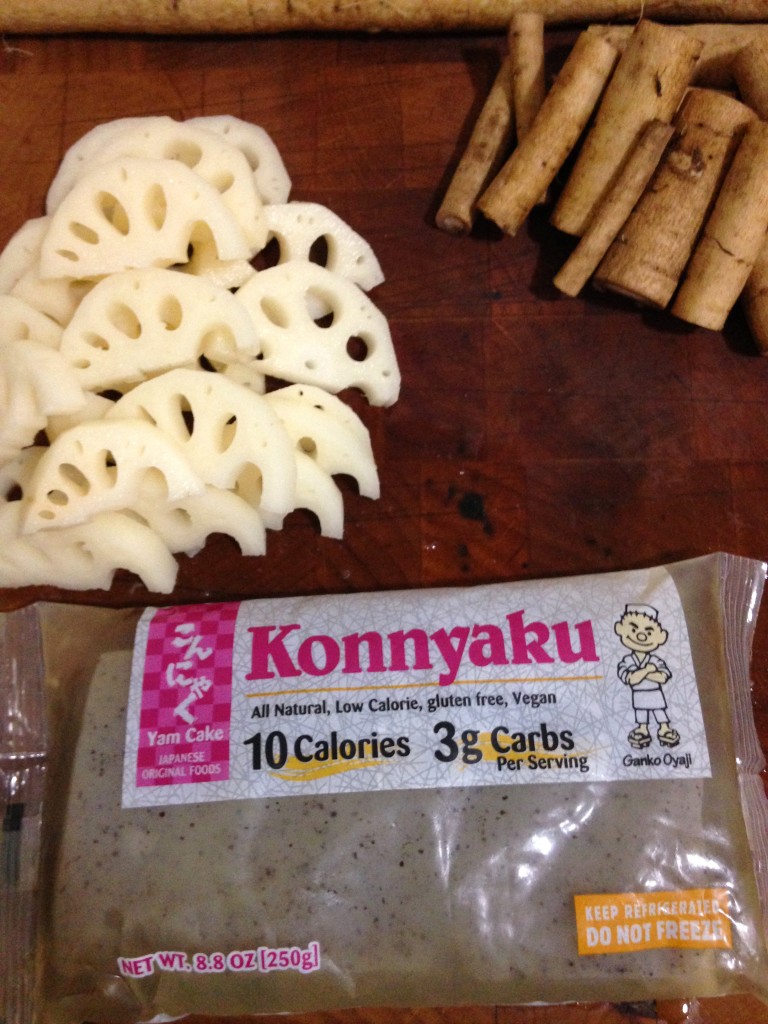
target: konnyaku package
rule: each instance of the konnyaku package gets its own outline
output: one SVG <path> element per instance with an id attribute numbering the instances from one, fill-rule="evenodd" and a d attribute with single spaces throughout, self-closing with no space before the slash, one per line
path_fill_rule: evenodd
<path id="1" fill-rule="evenodd" d="M 35 993 L 42 1022 L 141 1021 L 158 1014 L 243 1014 L 362 1006 L 638 1000 L 751 993 L 768 999 L 766 802 L 759 774 L 763 761 L 750 708 L 749 655 L 766 566 L 745 558 L 713 555 L 664 567 L 595 576 L 461 588 L 265 600 L 128 611 L 42 603 L 3 617 L 6 715 L 2 768 L 8 821 L 23 853 L 33 807 L 9 765 L 23 762 L 18 723 L 24 723 L 29 770 L 39 771 L 42 728 L 34 727 L 36 687 L 43 686 L 49 714 Z M 22 999 L 31 960 L 27 958 L 6 977 L 6 1002 Z M 35 865 L 13 875 L 17 891 Z"/>

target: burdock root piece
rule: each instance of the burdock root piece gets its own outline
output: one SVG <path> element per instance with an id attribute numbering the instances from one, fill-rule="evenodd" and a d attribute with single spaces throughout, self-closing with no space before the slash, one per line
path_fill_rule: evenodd
<path id="1" fill-rule="evenodd" d="M 652 120 L 643 132 L 609 191 L 598 205 L 587 228 L 573 252 L 554 279 L 555 287 L 569 296 L 576 296 L 586 284 L 630 215 L 656 168 L 673 131 L 672 125 Z"/>
<path id="2" fill-rule="evenodd" d="M 674 121 L 675 133 L 649 185 L 600 265 L 594 279 L 596 286 L 630 296 L 645 304 L 666 308 L 672 298 L 737 147 L 747 126 L 756 116 L 747 106 L 735 99 L 713 90 L 690 89 Z"/>
<path id="3" fill-rule="evenodd" d="M 509 56 L 504 59 L 472 132 L 469 142 L 457 166 L 436 217 L 437 227 L 451 234 L 466 234 L 471 230 L 475 217 L 477 199 L 504 160 L 514 134 L 513 79 Z"/>
<path id="4" fill-rule="evenodd" d="M 672 314 L 696 325 L 721 331 L 731 310 L 740 296 L 764 243 L 768 226 L 768 123 L 756 120 L 749 124 L 720 190 L 715 204 L 697 244 L 672 307 Z"/>
<path id="5" fill-rule="evenodd" d="M 553 225 L 567 233 L 581 236 L 590 222 L 595 208 L 610 187 L 645 126 L 652 120 L 671 122 L 692 77 L 703 45 L 696 37 L 681 32 L 678 28 L 641 20 L 629 40 L 599 106 L 594 123 L 586 136 L 581 150 L 551 218 Z"/>
<path id="6" fill-rule="evenodd" d="M 755 26 L 766 29 L 766 34 L 755 35 L 750 43 L 739 52 L 734 59 L 732 67 L 735 82 L 744 101 L 764 120 L 768 120 L 768 26 Z M 747 281 L 742 300 L 744 309 L 753 338 L 761 354 L 768 354 L 768 238 L 764 238 L 763 244 Z"/>
<path id="7" fill-rule="evenodd" d="M 528 131 L 479 200 L 479 209 L 505 232 L 514 235 L 547 190 L 581 135 L 612 73 L 618 58 L 618 51 L 608 39 L 586 29 L 578 38 Z"/>

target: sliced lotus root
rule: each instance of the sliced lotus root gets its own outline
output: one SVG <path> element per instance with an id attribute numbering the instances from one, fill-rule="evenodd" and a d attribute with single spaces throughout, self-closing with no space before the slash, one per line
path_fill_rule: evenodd
<path id="1" fill-rule="evenodd" d="M 0 505 L 7 501 L 17 501 L 25 496 L 32 475 L 41 457 L 47 450 L 47 446 L 37 445 L 30 445 L 22 450 L 11 460 L 0 466 Z"/>
<path id="2" fill-rule="evenodd" d="M 45 427 L 49 416 L 75 412 L 85 404 L 85 396 L 71 369 L 58 351 L 36 341 L 24 340 L 0 342 L 0 464 L 14 458 L 22 448 L 33 443 L 38 432 Z"/>
<path id="3" fill-rule="evenodd" d="M 266 533 L 263 519 L 255 507 L 232 491 L 207 486 L 202 493 L 189 496 L 172 503 L 164 501 L 162 493 L 152 494 L 152 488 L 145 488 L 138 505 L 131 511 L 157 533 L 172 552 L 193 556 L 204 547 L 208 537 L 215 533 L 227 535 L 236 541 L 243 555 L 260 556 L 266 552 Z"/>
<path id="4" fill-rule="evenodd" d="M 13 295 L 0 295 L 0 341 L 13 341 L 32 340 L 57 350 L 61 342 L 62 328 L 55 321 L 23 300 Z"/>
<path id="5" fill-rule="evenodd" d="M 357 482 L 361 495 L 377 500 L 380 493 L 378 475 L 368 432 L 363 423 L 345 403 L 319 389 L 303 385 L 294 385 L 271 393 L 266 397 L 275 410 L 297 449 L 313 460 L 320 469 L 328 475 L 345 474 L 353 477 Z"/>
<path id="6" fill-rule="evenodd" d="M 27 221 L 11 239 L 6 247 L 0 254 L 0 293 L 12 295 L 50 318 L 60 325 L 66 325 L 91 284 L 69 278 L 63 279 L 42 280 L 40 276 L 40 253 L 43 240 L 50 224 L 48 216 Z"/>
<path id="7" fill-rule="evenodd" d="M 96 166 L 127 158 L 178 161 L 193 171 L 216 190 L 241 227 L 254 252 L 262 247 L 266 240 L 266 228 L 262 211 L 262 204 L 250 164 L 242 152 L 219 135 L 202 129 L 188 122 L 181 122 L 168 118 L 148 118 L 111 135 L 90 156 L 83 166 L 85 172 Z"/>
<path id="8" fill-rule="evenodd" d="M 215 241 L 209 232 L 198 231 L 195 236 L 193 249 L 187 262 L 174 268 L 184 273 L 206 279 L 215 285 L 229 289 L 237 289 L 249 280 L 256 272 L 252 263 L 245 259 L 233 260 L 220 260 L 217 254 Z"/>
<path id="9" fill-rule="evenodd" d="M 67 430 L 82 423 L 96 420 L 103 419 L 108 411 L 114 404 L 114 399 L 91 392 L 85 392 L 85 401 L 82 407 L 71 413 L 50 416 L 45 426 L 45 435 L 49 443 Z"/>
<path id="10" fill-rule="evenodd" d="M 266 207 L 264 213 L 270 238 L 274 238 L 279 246 L 279 263 L 296 259 L 311 260 L 352 281 L 367 292 L 385 280 L 378 259 L 369 243 L 337 215 L 325 206 L 309 202 L 292 202 Z"/>
<path id="11" fill-rule="evenodd" d="M 311 456 L 301 451 L 297 451 L 297 481 L 296 508 L 306 509 L 314 513 L 317 518 L 322 535 L 336 539 L 342 539 L 344 527 L 344 517 L 343 498 L 341 492 L 331 476 L 320 467 Z"/>
<path id="12" fill-rule="evenodd" d="M 47 230 L 49 222 L 48 217 L 38 217 L 26 221 L 12 236 L 0 254 L 0 294 L 8 294 L 21 277 L 37 262 L 43 237 Z"/>
<path id="13" fill-rule="evenodd" d="M 295 463 L 292 443 L 277 414 L 263 396 L 218 374 L 184 369 L 176 369 L 141 384 L 118 400 L 107 415 L 116 422 L 123 418 L 144 420 L 154 425 L 178 445 L 197 474 L 208 484 L 224 489 L 235 489 L 239 477 L 250 467 L 258 471 L 262 481 L 261 506 L 266 512 L 281 515 L 294 507 L 295 491 Z"/>
<path id="14" fill-rule="evenodd" d="M 162 478 L 166 500 L 176 501 L 204 490 L 203 482 L 190 466 L 179 445 L 155 426 L 141 419 L 106 419 L 82 423 L 59 435 L 41 458 L 30 480 L 24 530 L 30 533 L 39 529 L 69 526 L 84 522 L 102 512 L 129 509 L 137 506 L 145 479 Z"/>
<path id="15" fill-rule="evenodd" d="M 314 384 L 336 393 L 348 388 L 359 388 L 372 404 L 386 406 L 395 402 L 399 393 L 400 375 L 387 320 L 358 286 L 325 268 L 304 260 L 293 260 L 258 273 L 236 293 L 255 321 L 261 347 L 259 368 L 266 374 L 288 382 Z M 320 320 L 313 313 L 318 307 L 328 311 Z"/>
<path id="16" fill-rule="evenodd" d="M 284 163 L 277 147 L 264 128 L 230 115 L 214 115 L 188 119 L 186 123 L 215 133 L 240 149 L 248 161 L 253 173 L 257 189 L 264 203 L 285 203 L 288 199 L 291 188 L 291 181 Z"/>
<path id="17" fill-rule="evenodd" d="M 127 515 L 117 512 L 100 513 L 82 524 L 26 535 L 22 533 L 23 502 L 10 502 L 0 508 L 0 586 L 11 587 L 42 585 L 74 590 L 93 589 L 109 590 L 117 569 L 125 569 L 139 576 L 147 589 L 159 593 L 172 593 L 177 575 L 178 564 L 167 546 L 151 528 Z"/>
<path id="18" fill-rule="evenodd" d="M 317 516 L 323 536 L 343 536 L 343 497 L 333 475 L 351 475 L 363 496 L 378 497 L 379 483 L 367 427 L 335 394 L 358 387 L 373 404 L 390 405 L 399 396 L 400 376 L 386 320 L 364 293 L 384 280 L 372 248 L 333 212 L 316 203 L 289 203 L 291 182 L 278 150 L 263 128 L 226 115 L 179 122 L 169 117 L 126 118 L 98 125 L 69 148 L 49 190 L 45 215 L 25 223 L 0 256 L 0 485 L 0 585 L 46 584 L 68 588 L 107 588 L 118 567 L 137 573 L 151 591 L 173 592 L 177 554 L 195 555 L 213 532 L 231 536 L 245 555 L 263 555 L 267 528 L 280 528 L 287 513 L 302 507 Z M 278 252 L 279 265 L 258 272 L 251 258 L 271 237 Z M 268 395 L 267 380 L 290 383 Z"/>
<path id="19" fill-rule="evenodd" d="M 41 530 L 31 534 L 23 534 L 23 520 L 27 505 L 26 500 L 36 468 L 48 449 L 42 446 L 31 446 L 22 451 L 16 459 L 0 468 L 0 586 L 12 587 L 34 585 L 58 586 L 68 589 L 109 589 L 116 569 L 126 569 L 139 576 L 149 590 L 170 594 L 175 584 L 177 565 L 168 545 L 149 527 L 121 513 L 105 511 L 82 524 L 53 530 Z"/>
<path id="20" fill-rule="evenodd" d="M 49 215 L 56 209 L 75 183 L 88 168 L 95 156 L 106 144 L 125 132 L 138 126 L 154 122 L 164 123 L 173 121 L 168 115 L 154 117 L 125 117 L 99 123 L 79 138 L 67 149 L 51 184 L 46 199 L 46 211 Z"/>
<path id="21" fill-rule="evenodd" d="M 251 250 L 242 229 L 216 189 L 179 161 L 143 159 L 127 157 L 94 168 L 79 179 L 53 214 L 41 248 L 40 272 L 42 277 L 98 278 L 127 269 L 154 266 L 166 266 L 186 262 L 189 248 L 200 234 L 210 233 L 214 241 L 218 258 L 225 260 L 249 259 Z"/>
<path id="22" fill-rule="evenodd" d="M 242 305 L 228 290 L 168 269 L 150 268 L 111 275 L 98 283 L 84 299 L 61 337 L 60 352 L 70 363 L 83 387 L 92 390 L 118 389 L 179 366 L 193 366 L 203 355 L 213 361 L 226 363 L 258 352 L 258 342 L 253 322 Z"/>

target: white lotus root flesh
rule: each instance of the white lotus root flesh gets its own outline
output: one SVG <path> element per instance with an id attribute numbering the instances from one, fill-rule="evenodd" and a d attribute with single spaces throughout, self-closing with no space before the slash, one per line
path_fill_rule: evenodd
<path id="1" fill-rule="evenodd" d="M 87 422 L 72 428 L 58 437 L 41 458 L 31 478 L 24 532 L 33 532 L 38 529 L 77 524 L 100 512 L 134 508 L 139 501 L 145 477 L 162 479 L 166 498 L 172 501 L 203 492 L 204 484 L 188 463 L 178 445 L 156 427 L 139 419 L 132 421 L 107 419 Z"/>
<path id="2" fill-rule="evenodd" d="M 261 506 L 266 512 L 281 515 L 293 509 L 295 493 L 295 470 L 291 442 L 277 415 L 264 397 L 218 374 L 178 369 L 143 383 L 122 397 L 107 414 L 110 419 L 141 419 L 155 426 L 178 445 L 194 470 L 205 483 L 224 489 L 234 489 L 241 475 L 251 467 L 257 470 L 262 480 Z"/>
<path id="3" fill-rule="evenodd" d="M 355 284 L 309 261 L 295 260 L 272 267 L 257 274 L 235 293 L 249 311 L 256 325 L 261 347 L 260 366 L 262 372 L 285 381 L 318 385 L 334 394 L 348 388 L 360 389 L 372 404 L 386 406 L 393 404 L 399 395 L 400 375 L 387 320 L 364 292 Z"/>
<path id="4" fill-rule="evenodd" d="M 323 267 L 348 279 L 367 292 L 384 281 L 383 272 L 372 248 L 363 238 L 331 210 L 319 204 L 306 202 L 292 202 L 266 207 L 265 216 L 270 238 L 274 238 L 279 246 L 281 263 L 296 259 L 320 261 L 314 258 L 315 249 L 322 243 L 326 248 Z"/>
<path id="5" fill-rule="evenodd" d="M 251 249 L 240 226 L 216 189 L 179 161 L 124 158 L 95 168 L 78 180 L 53 214 L 42 244 L 40 265 L 42 277 L 98 278 L 127 269 L 154 266 L 169 266 L 185 262 L 196 238 L 212 236 L 220 260 L 250 259 Z"/>
<path id="6" fill-rule="evenodd" d="M 71 363 L 83 388 L 101 390 L 136 383 L 175 367 L 195 364 L 204 356 L 210 360 L 224 362 L 243 360 L 259 350 L 254 326 L 245 309 L 228 290 L 171 270 L 153 268 L 123 272 L 107 277 L 93 287 L 62 334 L 60 352 Z"/>

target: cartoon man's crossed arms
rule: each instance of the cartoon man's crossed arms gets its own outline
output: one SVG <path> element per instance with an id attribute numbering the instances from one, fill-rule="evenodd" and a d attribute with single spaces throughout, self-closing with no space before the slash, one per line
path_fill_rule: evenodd
<path id="1" fill-rule="evenodd" d="M 632 604 L 626 606 L 624 613 L 614 626 L 615 631 L 622 643 L 630 652 L 620 660 L 617 671 L 620 680 L 631 688 L 636 725 L 628 735 L 629 744 L 638 749 L 646 748 L 652 741 L 649 725 L 652 717 L 658 725 L 657 736 L 658 742 L 664 746 L 673 747 L 680 743 L 680 735 L 670 724 L 663 687 L 671 677 L 671 672 L 662 658 L 654 652 L 666 642 L 668 635 L 659 623 L 657 610 L 649 605 Z"/>

